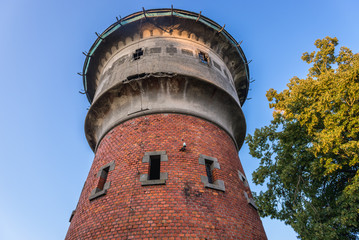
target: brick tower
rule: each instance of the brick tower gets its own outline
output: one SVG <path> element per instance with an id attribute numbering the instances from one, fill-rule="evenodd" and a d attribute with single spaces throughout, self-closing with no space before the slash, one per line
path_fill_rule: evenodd
<path id="1" fill-rule="evenodd" d="M 267 239 L 238 156 L 238 152 L 244 140 L 246 128 L 245 121 L 241 107 L 247 96 L 249 75 L 246 57 L 239 45 L 224 28 L 201 14 L 175 9 L 154 9 L 135 13 L 117 21 L 99 35 L 87 54 L 83 72 L 85 90 L 91 105 L 85 121 L 85 133 L 90 146 L 96 154 L 77 206 L 70 218 L 70 225 L 66 239 L 178 239 Z"/>

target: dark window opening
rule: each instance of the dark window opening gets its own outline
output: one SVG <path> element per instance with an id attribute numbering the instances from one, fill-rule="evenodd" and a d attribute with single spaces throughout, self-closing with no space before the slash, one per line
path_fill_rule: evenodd
<path id="1" fill-rule="evenodd" d="M 241 179 L 244 183 L 246 180 L 244 176 L 241 176 Z"/>
<path id="2" fill-rule="evenodd" d="M 166 151 L 153 151 L 151 152 L 145 152 L 145 154 L 142 160 L 143 163 L 148 163 L 148 172 L 145 174 L 140 174 L 140 181 L 142 186 L 157 185 L 161 185 L 166 184 L 166 180 L 168 179 L 168 173 L 166 172 L 161 172 L 161 162 L 165 162 L 169 161 L 167 156 Z"/>
<path id="3" fill-rule="evenodd" d="M 214 183 L 213 179 L 213 175 L 212 168 L 213 161 L 205 160 L 205 163 L 206 171 L 208 179 L 208 183 L 212 184 Z"/>
<path id="4" fill-rule="evenodd" d="M 135 53 L 133 55 L 133 59 L 136 60 L 141 59 L 139 58 L 143 55 L 143 51 L 142 48 L 138 48 L 140 49 L 136 49 Z"/>
<path id="5" fill-rule="evenodd" d="M 240 180 L 242 180 L 242 181 L 246 187 L 248 187 L 248 183 L 246 178 L 243 173 L 238 170 L 238 172 Z"/>
<path id="6" fill-rule="evenodd" d="M 103 169 L 100 176 L 97 188 L 99 190 L 97 191 L 102 191 L 104 189 L 105 183 L 106 183 L 108 174 L 110 167 L 107 167 Z"/>
<path id="7" fill-rule="evenodd" d="M 202 63 L 207 64 L 208 64 L 209 59 L 208 58 L 207 54 L 203 53 L 204 52 L 199 52 L 198 55 Z"/>
<path id="8" fill-rule="evenodd" d="M 115 162 L 113 161 L 101 167 L 96 175 L 97 175 L 98 180 L 97 181 L 96 187 L 92 190 L 90 195 L 89 198 L 90 201 L 95 199 L 106 194 L 110 186 L 111 181 L 108 181 L 108 175 L 110 171 L 114 170 L 115 164 Z"/>
<path id="9" fill-rule="evenodd" d="M 160 170 L 161 156 L 159 155 L 152 155 L 151 157 L 150 155 L 149 168 L 148 180 L 155 180 L 160 179 Z"/>
<path id="10" fill-rule="evenodd" d="M 69 222 L 71 222 L 76 212 L 76 210 L 77 209 L 73 210 L 70 217 Z"/>
<path id="11" fill-rule="evenodd" d="M 204 187 L 213 189 L 225 192 L 225 188 L 224 181 L 217 178 L 220 178 L 219 173 L 220 166 L 218 161 L 217 158 L 212 157 L 203 155 L 204 154 L 200 154 L 199 160 L 199 164 L 204 165 L 206 171 L 206 175 L 200 175 L 201 181 L 204 185 Z"/>

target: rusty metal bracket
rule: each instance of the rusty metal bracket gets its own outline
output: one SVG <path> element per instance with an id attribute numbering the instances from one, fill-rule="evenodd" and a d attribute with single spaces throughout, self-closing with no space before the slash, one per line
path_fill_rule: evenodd
<path id="1" fill-rule="evenodd" d="M 146 12 L 144 8 L 145 7 L 142 7 L 143 11 L 143 13 L 146 19 L 147 19 Z"/>
<path id="2" fill-rule="evenodd" d="M 96 32 L 95 31 L 96 36 L 102 40 L 105 40 Z"/>
<path id="3" fill-rule="evenodd" d="M 117 22 L 121 27 L 123 25 L 121 23 L 122 19 L 120 15 L 120 20 L 117 16 L 116 18 Z"/>
<path id="4" fill-rule="evenodd" d="M 201 10 L 200 12 L 197 19 L 196 20 L 197 23 L 199 19 L 200 19 L 201 15 Z"/>
<path id="5" fill-rule="evenodd" d="M 222 32 L 225 26 L 225 23 L 220 30 L 219 29 L 218 33 Z"/>

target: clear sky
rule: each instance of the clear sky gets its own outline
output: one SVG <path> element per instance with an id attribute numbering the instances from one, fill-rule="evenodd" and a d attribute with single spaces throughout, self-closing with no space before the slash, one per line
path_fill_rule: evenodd
<path id="1" fill-rule="evenodd" d="M 303 52 L 314 50 L 314 40 L 328 36 L 338 37 L 340 46 L 344 45 L 359 53 L 359 0 L 303 0 L 299 1 L 289 0 L 278 1 L 240 0 L 217 1 L 209 0 L 147 0 L 115 1 L 83 0 L 79 1 L 1 0 L 0 5 L 0 79 L 1 83 L 0 154 L 1 171 L 0 178 L 0 240 L 41 240 L 64 239 L 69 225 L 68 219 L 75 208 L 94 156 L 84 137 L 84 121 L 89 105 L 85 96 L 78 93 L 82 88 L 82 78 L 75 73 L 81 72 L 85 56 L 80 52 L 88 50 L 96 39 L 95 31 L 100 33 L 116 20 L 116 16 L 125 16 L 142 9 L 174 7 L 196 12 L 202 11 L 203 15 L 212 19 L 221 25 L 226 24 L 225 28 L 238 42 L 243 40 L 242 47 L 248 59 L 253 61 L 249 64 L 251 77 L 256 81 L 250 86 L 249 99 L 243 107 L 247 122 L 247 133 L 253 133 L 254 129 L 266 125 L 270 120 L 272 115 L 265 97 L 266 92 L 270 87 L 281 91 L 292 76 L 306 77 L 308 65 L 299 59 Z M 265 218 L 263 222 L 268 238 L 272 240 L 287 240 L 296 239 L 296 234 L 290 227 L 281 222 Z M 251 173 L 258 167 L 259 161 L 251 158 L 245 144 L 239 154 L 247 176 L 251 181 Z M 260 191 L 261 187 L 250 184 L 252 191 Z"/>

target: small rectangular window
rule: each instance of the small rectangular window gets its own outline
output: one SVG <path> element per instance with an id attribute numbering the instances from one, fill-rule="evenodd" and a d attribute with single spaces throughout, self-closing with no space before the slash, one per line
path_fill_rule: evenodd
<path id="1" fill-rule="evenodd" d="M 142 160 L 143 163 L 148 163 L 148 172 L 145 174 L 141 174 L 140 177 L 140 181 L 142 186 L 157 185 L 167 184 L 166 183 L 167 178 L 168 180 L 168 176 L 167 172 L 161 172 L 161 162 L 165 162 L 169 161 L 167 156 L 166 151 L 154 151 L 152 152 L 145 152 L 145 154 Z M 165 164 L 164 167 L 165 169 Z"/>
<path id="2" fill-rule="evenodd" d="M 213 161 L 210 161 L 206 159 L 205 161 L 206 171 L 208 179 L 208 183 L 212 184 L 214 183 L 213 176 L 212 167 Z"/>
<path id="3" fill-rule="evenodd" d="M 204 165 L 206 173 L 206 177 L 204 174 L 200 176 L 201 180 L 206 188 L 211 188 L 216 190 L 225 191 L 225 187 L 224 182 L 223 180 L 218 179 L 219 175 L 220 166 L 218 161 L 217 158 L 212 157 L 203 155 L 204 154 L 200 154 L 199 160 L 199 164 Z"/>
<path id="4" fill-rule="evenodd" d="M 108 181 L 108 175 L 110 171 L 114 170 L 115 166 L 115 162 L 113 161 L 101 167 L 97 174 L 98 179 L 96 187 L 93 189 L 90 195 L 89 199 L 90 201 L 106 194 L 110 186 L 111 181 Z"/>
<path id="5" fill-rule="evenodd" d="M 149 179 L 147 180 L 153 180 L 160 179 L 160 167 L 161 159 L 160 155 L 152 155 L 151 157 L 150 155 L 149 170 L 149 175 L 148 173 Z"/>
<path id="6" fill-rule="evenodd" d="M 208 64 L 209 60 L 208 55 L 200 51 L 198 54 L 200 61 L 205 64 Z"/>
<path id="7" fill-rule="evenodd" d="M 248 186 L 248 182 L 246 178 L 243 173 L 238 170 L 238 173 L 239 177 L 242 181 L 247 188 Z"/>
<path id="8" fill-rule="evenodd" d="M 142 48 L 138 48 L 140 49 L 136 49 L 135 53 L 133 53 L 133 59 L 136 60 L 141 59 L 139 58 L 143 55 L 143 51 Z"/>
<path id="9" fill-rule="evenodd" d="M 246 198 L 248 203 L 257 210 L 258 210 L 258 208 L 256 204 L 255 203 L 254 199 L 249 197 L 247 192 L 245 191 L 243 192 L 245 197 Z"/>
<path id="10" fill-rule="evenodd" d="M 76 210 L 77 209 L 73 210 L 70 217 L 69 222 L 71 222 L 76 212 Z"/>

